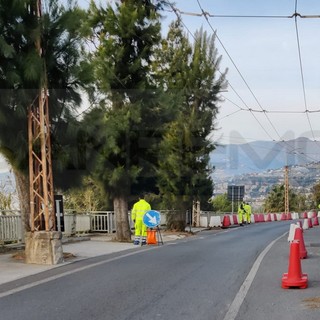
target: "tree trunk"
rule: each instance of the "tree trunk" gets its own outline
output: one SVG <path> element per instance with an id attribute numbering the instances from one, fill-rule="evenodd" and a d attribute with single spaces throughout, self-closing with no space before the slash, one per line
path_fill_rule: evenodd
<path id="1" fill-rule="evenodd" d="M 27 232 L 30 231 L 30 203 L 29 184 L 28 177 L 19 171 L 13 168 L 14 178 L 15 176 L 16 188 L 18 195 L 21 215 L 23 231 Z"/>
<path id="2" fill-rule="evenodd" d="M 179 210 L 170 211 L 168 212 L 166 217 L 167 223 L 167 229 L 170 230 L 178 231 L 182 232 L 185 231 L 186 223 L 186 210 L 182 209 L 177 209 Z"/>
<path id="3" fill-rule="evenodd" d="M 116 224 L 116 240 L 120 242 L 131 242 L 131 232 L 129 223 L 128 212 L 128 204 L 127 199 L 123 196 L 115 196 L 113 201 L 114 207 L 115 216 Z"/>

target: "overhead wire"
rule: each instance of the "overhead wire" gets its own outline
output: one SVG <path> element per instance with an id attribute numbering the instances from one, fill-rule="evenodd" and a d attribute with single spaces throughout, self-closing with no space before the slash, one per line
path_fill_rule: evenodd
<path id="1" fill-rule="evenodd" d="M 169 2 L 166 3 L 171 7 L 173 11 L 176 15 L 179 20 L 180 20 L 184 27 L 187 31 L 193 38 L 196 42 L 196 38 L 194 35 L 189 29 L 183 21 L 183 20 L 177 9 Z M 252 112 L 252 115 L 269 138 L 274 141 L 273 137 L 269 134 L 269 133 L 264 127 L 256 116 Z M 234 91 L 234 92 L 244 104 L 247 107 L 248 111 L 250 109 L 248 106 L 239 94 L 230 83 L 227 79 L 228 86 Z M 222 73 L 219 68 L 216 68 L 217 72 L 218 71 L 221 75 Z M 215 31 L 213 30 L 215 38 L 217 36 Z"/>
<path id="2" fill-rule="evenodd" d="M 254 115 L 253 112 L 257 112 L 264 113 L 270 124 L 275 131 L 283 144 L 292 149 L 292 146 L 282 139 L 278 131 L 270 119 L 267 114 L 268 112 L 267 110 L 263 109 L 255 94 L 253 92 L 245 79 L 237 66 L 227 50 L 226 49 L 221 40 L 212 26 L 209 20 L 208 19 L 208 14 L 203 8 L 200 2 L 200 0 L 196 0 L 202 13 L 202 15 L 206 20 L 211 29 L 214 33 L 215 36 L 228 56 L 230 60 L 239 74 L 242 79 L 250 92 L 254 98 L 261 110 L 253 110 L 252 108 L 248 108 L 248 106 L 244 103 L 246 105 L 247 109 L 247 110 L 242 108 L 237 105 L 236 106 L 240 109 L 235 112 L 232 113 L 232 115 L 242 110 L 249 111 L 253 115 L 260 125 L 264 128 L 258 120 Z M 295 21 L 297 18 L 297 16 L 301 16 L 297 11 L 297 5 L 296 8 L 295 13 L 289 18 L 295 17 Z M 303 153 L 300 154 L 308 158 L 313 161 L 316 161 L 316 159 L 311 158 L 306 155 Z M 307 113 L 306 114 L 309 120 L 309 116 L 308 113 L 309 111 L 306 107 L 303 113 Z M 271 136 L 268 133 L 269 137 Z M 300 65 L 302 66 L 302 62 Z M 230 116 L 231 114 L 227 115 Z"/>
<path id="3" fill-rule="evenodd" d="M 316 140 L 314 132 L 309 115 L 308 110 L 307 100 L 306 96 L 306 92 L 304 76 L 302 60 L 301 48 L 300 41 L 299 32 L 298 28 L 297 15 L 296 14 L 294 18 L 295 23 L 295 27 L 297 44 L 298 54 L 299 62 L 299 66 L 301 78 L 301 80 L 303 95 L 304 104 L 306 112 L 306 115 L 311 132 L 314 142 Z M 295 13 L 297 13 L 298 0 L 295 0 Z"/>
<path id="4" fill-rule="evenodd" d="M 197 2 L 201 11 L 203 12 L 204 16 L 204 17 L 212 31 L 214 32 L 216 37 L 223 49 L 225 51 L 231 62 L 237 71 L 244 83 L 256 102 L 262 111 L 265 111 L 254 93 L 246 80 L 241 72 L 233 59 L 224 45 L 214 29 L 208 18 L 207 14 L 204 10 L 200 2 L 200 0 L 197 0 Z M 281 136 L 276 128 L 266 113 L 264 112 L 264 114 L 268 121 L 271 126 L 276 133 L 281 140 Z M 268 136 L 270 137 L 270 135 L 268 132 Z M 255 116 L 254 117 L 257 119 Z"/>
<path id="5" fill-rule="evenodd" d="M 316 19 L 320 18 L 320 15 L 303 15 L 297 12 L 295 12 L 291 15 L 235 15 L 217 14 L 213 14 L 207 11 L 198 13 L 199 12 L 190 12 L 181 10 L 177 8 L 175 9 L 182 15 L 198 17 L 202 17 L 206 15 L 207 16 L 211 18 L 248 18 L 261 19 L 259 18 L 266 19 L 291 19 L 297 16 L 300 18 L 305 19 Z M 164 9 L 168 12 L 173 12 L 173 10 Z"/>
<path id="6" fill-rule="evenodd" d="M 320 112 L 320 110 L 315 110 L 313 111 L 308 109 L 307 104 L 305 85 L 302 63 L 300 40 L 298 28 L 297 18 L 320 18 L 320 15 L 303 15 L 297 12 L 297 0 L 295 0 L 295 12 L 291 15 L 283 15 L 279 16 L 273 15 L 218 15 L 212 14 L 204 10 L 199 0 L 197 0 L 198 5 L 201 11 L 200 13 L 194 12 L 189 12 L 183 11 L 175 7 L 171 3 L 171 9 L 176 15 L 179 14 L 181 20 L 181 15 L 187 15 L 200 17 L 204 17 L 215 35 L 217 39 L 226 53 L 250 92 L 258 104 L 261 110 L 255 110 L 248 107 L 242 98 L 238 96 L 247 108 L 242 111 L 257 112 L 264 113 L 267 118 L 269 123 L 277 134 L 280 139 L 282 139 L 278 131 L 275 127 L 270 119 L 267 115 L 267 113 L 286 113 L 290 114 L 297 113 L 305 113 L 312 133 L 313 140 L 317 141 L 316 140 L 314 132 L 309 115 L 309 113 L 316 113 Z M 221 40 L 217 34 L 216 30 L 214 30 L 208 18 L 209 17 L 214 18 L 218 17 L 227 18 L 225 17 L 236 18 L 275 18 L 290 19 L 294 18 L 295 22 L 296 29 L 296 33 L 298 48 L 299 56 L 300 70 L 302 81 L 305 110 L 303 111 L 269 111 L 263 108 L 252 91 L 239 69 L 221 41 Z M 235 93 L 236 91 L 232 88 Z M 228 83 L 230 87 L 230 83 L 228 82 Z M 267 135 L 271 138 L 269 134 Z M 189 32 L 191 34 L 190 29 Z"/>

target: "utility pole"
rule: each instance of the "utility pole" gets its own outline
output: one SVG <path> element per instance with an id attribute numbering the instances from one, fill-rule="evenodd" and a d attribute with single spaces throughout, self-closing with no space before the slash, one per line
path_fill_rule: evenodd
<path id="1" fill-rule="evenodd" d="M 289 213 L 289 184 L 288 171 L 288 167 L 286 164 L 285 169 L 285 174 L 284 181 L 285 179 L 284 184 L 285 190 L 285 212 L 286 214 Z"/>
<path id="2" fill-rule="evenodd" d="M 28 130 L 29 152 L 29 171 L 30 193 L 30 215 L 31 231 L 38 231 L 42 230 L 49 231 L 55 230 L 55 226 L 53 188 L 52 165 L 51 154 L 50 129 L 49 116 L 48 98 L 47 79 L 45 62 L 43 61 L 40 86 L 37 97 L 29 107 L 28 116 Z M 40 0 L 36 0 L 35 7 L 35 13 L 41 26 L 42 5 Z M 40 33 L 35 45 L 39 55 L 43 59 L 43 54 L 41 32 Z"/>
<path id="3" fill-rule="evenodd" d="M 26 237 L 26 263 L 55 264 L 63 261 L 63 257 L 61 243 L 61 233 L 56 232 L 55 222 L 54 203 L 51 150 L 48 96 L 47 78 L 47 74 L 42 45 L 42 5 L 41 0 L 34 0 L 30 6 L 30 13 L 37 18 L 39 28 L 38 37 L 35 44 L 38 53 L 42 61 L 41 80 L 40 80 L 38 93 L 28 110 L 28 136 L 29 158 L 30 209 L 30 227 L 31 231 Z"/>

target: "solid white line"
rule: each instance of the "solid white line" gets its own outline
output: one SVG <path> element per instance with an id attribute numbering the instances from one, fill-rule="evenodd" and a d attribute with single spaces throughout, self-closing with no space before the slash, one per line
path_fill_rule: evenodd
<path id="1" fill-rule="evenodd" d="M 282 235 L 276 239 L 271 242 L 260 254 L 254 263 L 248 275 L 244 281 L 228 310 L 223 320 L 235 320 L 236 317 L 245 298 L 248 292 L 257 272 L 263 259 L 268 252 L 275 243 L 284 236 L 289 232 L 287 232 Z"/>
<path id="2" fill-rule="evenodd" d="M 6 296 L 17 293 L 24 290 L 52 281 L 74 273 L 82 271 L 101 265 L 127 257 L 132 255 L 151 250 L 152 250 L 156 247 L 154 247 L 143 250 L 141 250 L 132 252 L 116 257 L 112 258 L 82 267 L 65 272 L 57 275 L 53 276 L 25 285 L 12 289 L 2 293 L 0 293 L 0 298 L 6 297 Z"/>

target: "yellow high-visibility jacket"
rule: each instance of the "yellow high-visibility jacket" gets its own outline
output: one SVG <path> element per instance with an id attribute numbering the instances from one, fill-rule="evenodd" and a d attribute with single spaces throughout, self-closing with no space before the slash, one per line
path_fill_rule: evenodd
<path id="1" fill-rule="evenodd" d="M 131 219 L 134 220 L 143 220 L 143 217 L 146 212 L 152 209 L 149 203 L 143 199 L 140 199 L 139 201 L 135 203 L 131 212 Z"/>
<path id="2" fill-rule="evenodd" d="M 244 209 L 245 209 L 247 215 L 251 215 L 251 206 L 249 204 L 245 204 L 247 205 L 244 205 Z"/>

